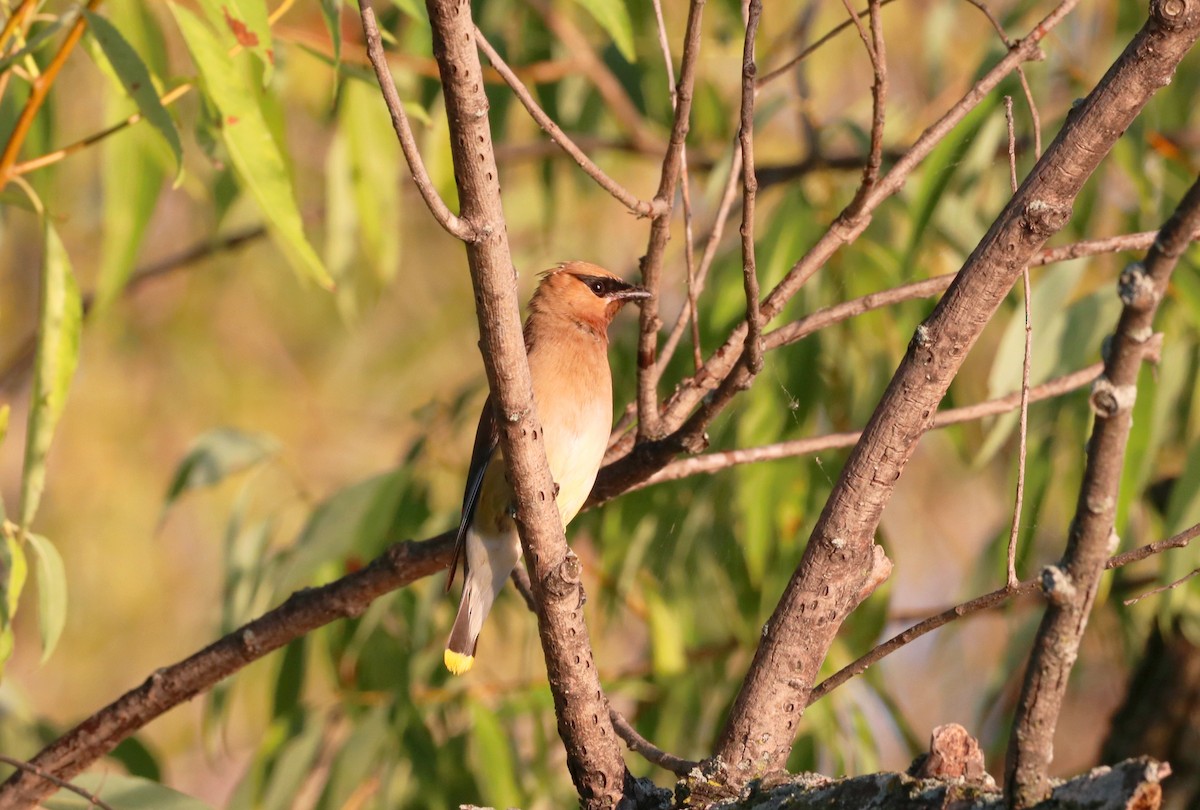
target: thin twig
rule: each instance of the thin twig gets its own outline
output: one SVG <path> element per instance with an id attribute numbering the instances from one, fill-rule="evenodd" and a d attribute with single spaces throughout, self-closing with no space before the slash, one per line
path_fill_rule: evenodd
<path id="1" fill-rule="evenodd" d="M 930 616 L 880 644 L 814 687 L 809 700 L 810 705 L 889 655 L 926 634 L 949 623 L 981 611 L 1000 606 L 1013 598 L 1038 592 L 1042 583 L 1042 576 L 1000 588 Z M 1113 556 L 1107 561 L 1106 569 L 1115 569 L 1170 549 L 1183 547 L 1200 534 L 1200 523 L 1171 538 L 1146 545 L 1120 555 Z"/>
<path id="2" fill-rule="evenodd" d="M 1180 578 L 1166 585 L 1160 586 L 1133 598 L 1123 600 L 1123 604 L 1127 606 L 1131 606 L 1144 599 L 1173 589 L 1183 584 L 1200 573 L 1200 568 L 1197 568 Z"/>
<path id="3" fill-rule="evenodd" d="M 888 91 L 888 76 L 886 60 L 886 47 L 882 31 L 879 0 L 869 0 L 870 33 L 867 32 L 849 0 L 842 1 L 860 35 L 871 63 L 874 78 L 872 85 L 872 120 L 870 132 L 870 146 L 867 160 L 863 168 L 862 179 L 852 201 L 840 215 L 840 219 L 853 219 L 862 208 L 867 197 L 878 182 L 882 161 L 883 145 L 882 141 L 886 112 L 886 103 Z"/>
<path id="4" fill-rule="evenodd" d="M 392 124 L 409 167 L 415 184 L 431 213 L 447 232 L 465 242 L 474 242 L 480 237 L 474 225 L 465 221 L 452 212 L 434 187 L 425 167 L 385 57 L 380 34 L 371 0 L 360 0 L 360 10 L 367 51 L 390 116 Z"/>
<path id="5" fill-rule="evenodd" d="M 637 438 L 641 440 L 657 438 L 660 430 L 659 402 L 657 392 L 659 381 L 655 363 L 659 331 L 661 324 L 658 312 L 659 290 L 663 259 L 670 234 L 671 219 L 670 213 L 682 168 L 681 158 L 690 124 L 690 114 L 701 44 L 701 25 L 704 0 L 691 0 L 684 38 L 684 45 L 676 94 L 676 104 L 671 134 L 663 158 L 659 184 L 655 197 L 666 206 L 666 212 L 654 219 L 651 226 L 647 249 L 641 263 L 643 285 L 651 292 L 651 297 L 641 303 L 639 323 L 637 397 L 638 409 Z"/>
<path id="6" fill-rule="evenodd" d="M 779 67 L 765 74 L 757 80 L 756 86 L 760 89 L 787 73 L 790 69 L 805 59 L 837 35 L 857 21 L 857 15 L 852 14 L 851 18 L 844 21 L 833 28 L 811 44 L 807 46 L 798 54 Z M 888 5 L 895 0 L 881 0 L 880 6 Z M 868 10 L 864 9 L 861 13 L 867 13 Z"/>
<path id="7" fill-rule="evenodd" d="M 1016 570 L 1016 557 L 1025 485 L 1027 454 L 1029 388 L 1032 356 L 1031 291 L 1029 268 L 1025 266 L 1022 273 L 1025 328 L 1021 391 L 1021 402 L 1019 424 L 1019 451 L 1015 501 L 1007 551 L 1007 585 L 1015 588 L 1018 582 Z M 1004 100 L 1008 134 L 1010 181 L 1012 192 L 1016 194 L 1018 187 L 1016 164 L 1016 145 L 1012 97 L 1005 95 Z"/>
<path id="8" fill-rule="evenodd" d="M 681 776 L 685 775 L 698 766 L 698 762 L 684 759 L 663 751 L 642 736 L 617 709 L 609 708 L 610 716 L 614 729 L 631 751 L 637 753 L 649 762 Z"/>
<path id="9" fill-rule="evenodd" d="M 104 810 L 114 810 L 111 806 L 94 794 L 54 775 L 28 762 L 5 755 L 0 755 L 0 762 L 42 778 L 85 799 L 92 806 L 98 807 Z"/>
<path id="10" fill-rule="evenodd" d="M 26 16 L 36 5 L 37 0 L 21 0 L 20 4 L 13 11 L 6 21 L 0 33 L 0 52 L 2 52 L 6 45 L 10 36 L 16 31 L 18 26 L 23 22 Z"/>
<path id="11" fill-rule="evenodd" d="M 86 16 L 80 15 L 68 32 L 58 50 L 43 71 L 32 83 L 28 98 L 20 113 L 0 156 L 0 189 L 7 185 L 12 176 L 12 172 L 16 159 L 35 118 L 42 106 L 55 80 L 74 48 L 81 38 L 86 24 Z M 103 0 L 88 0 L 87 11 L 94 11 Z M 18 14 L 14 13 L 8 23 L 12 23 Z M 12 32 L 10 26 L 6 24 L 5 31 Z"/>
<path id="12" fill-rule="evenodd" d="M 742 154 L 743 194 L 742 222 L 740 227 L 747 330 L 745 346 L 746 364 L 751 376 L 761 371 L 763 364 L 762 321 L 760 314 L 760 295 L 754 242 L 755 230 L 755 204 L 758 187 L 754 166 L 755 48 L 755 41 L 762 10 L 761 0 L 749 0 L 748 7 L 742 66 L 742 88 L 739 139 Z"/>
<path id="13" fill-rule="evenodd" d="M 530 115 L 558 146 L 572 158 L 584 172 L 616 199 L 640 217 L 658 216 L 659 200 L 651 202 L 640 199 L 607 174 L 584 153 L 537 103 L 526 86 L 486 39 L 477 26 L 475 32 L 477 45 Z"/>
<path id="14" fill-rule="evenodd" d="M 644 481 L 631 487 L 630 491 L 656 484 L 701 474 L 710 474 L 738 465 L 784 459 L 854 446 L 862 436 L 861 430 L 810 437 L 756 447 L 716 452 L 680 459 L 667 465 Z M 1018 408 L 1027 393 L 1029 402 L 1037 402 L 1058 397 L 1092 383 L 1102 370 L 1102 363 L 1097 363 L 1083 369 L 1048 381 L 1033 388 L 971 405 L 953 408 L 938 412 L 930 429 L 936 429 L 1001 414 Z"/>

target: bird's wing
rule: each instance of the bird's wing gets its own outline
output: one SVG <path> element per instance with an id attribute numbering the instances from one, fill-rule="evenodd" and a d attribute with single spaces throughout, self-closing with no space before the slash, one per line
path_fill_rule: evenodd
<path id="1" fill-rule="evenodd" d="M 464 494 L 461 519 L 456 538 L 454 550 L 445 587 L 448 591 L 455 577 L 459 559 L 464 556 L 467 531 L 473 519 L 487 468 L 495 452 L 498 442 L 498 431 L 495 419 L 492 398 L 490 393 L 481 412 L 475 439 Z"/>

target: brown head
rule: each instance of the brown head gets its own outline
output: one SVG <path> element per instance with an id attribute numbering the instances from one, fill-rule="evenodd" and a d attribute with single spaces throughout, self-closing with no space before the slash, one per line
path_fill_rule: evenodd
<path id="1" fill-rule="evenodd" d="M 597 265 L 580 261 L 572 261 L 563 263 L 545 273 L 530 303 L 530 318 L 564 318 L 604 338 L 609 324 L 626 301 L 650 298 L 650 293 L 641 287 L 627 283 L 614 274 Z"/>

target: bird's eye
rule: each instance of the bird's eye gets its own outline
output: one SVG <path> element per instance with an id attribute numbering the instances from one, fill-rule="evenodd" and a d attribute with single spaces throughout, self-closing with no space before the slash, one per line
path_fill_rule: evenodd
<path id="1" fill-rule="evenodd" d="M 604 286 L 602 282 L 598 280 L 594 280 L 590 282 L 589 286 L 592 292 L 598 296 L 602 296 L 604 292 Z"/>

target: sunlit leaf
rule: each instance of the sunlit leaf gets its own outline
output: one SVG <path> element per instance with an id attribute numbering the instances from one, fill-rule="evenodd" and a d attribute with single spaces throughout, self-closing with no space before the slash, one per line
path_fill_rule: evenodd
<path id="1" fill-rule="evenodd" d="M 46 461 L 54 431 L 63 410 L 78 358 L 82 315 L 80 293 L 65 250 L 52 225 L 47 220 L 44 225 L 44 246 L 41 273 L 41 296 L 37 345 L 31 403 L 28 420 L 19 520 L 22 528 L 29 527 L 36 514 L 45 485 Z"/>
<path id="2" fill-rule="evenodd" d="M 272 136 L 256 97 L 216 38 L 196 15 L 182 6 L 171 4 L 172 9 L 194 61 L 199 69 L 207 93 L 221 113 L 221 136 L 241 182 L 250 190 L 270 224 L 272 233 L 300 273 L 324 287 L 333 288 L 332 279 L 305 236 L 290 177 L 278 145 Z"/>
<path id="3" fill-rule="evenodd" d="M 372 774 L 382 769 L 387 762 L 383 755 L 388 749 L 390 738 L 389 706 L 376 706 L 364 715 L 355 719 L 352 733 L 339 748 L 337 755 L 330 767 L 328 781 L 317 810 L 339 810 L 352 806 L 355 798 L 362 800 L 364 793 L 369 795 Z"/>
<path id="4" fill-rule="evenodd" d="M 267 6 L 265 0 L 199 0 L 210 22 L 220 33 L 220 38 L 227 46 L 236 45 L 250 50 L 264 66 L 263 85 L 269 83 L 274 69 L 274 53 Z"/>
<path id="5" fill-rule="evenodd" d="M 636 53 L 634 43 L 633 26 L 625 0 L 574 0 L 582 7 L 586 9 L 596 21 L 612 38 L 618 50 L 626 61 L 632 63 L 636 62 Z"/>
<path id="6" fill-rule="evenodd" d="M 255 806 L 264 810 L 289 810 L 294 807 L 295 797 L 302 784 L 311 776 L 312 769 L 321 747 L 325 728 L 317 716 L 304 716 L 303 721 L 303 730 L 291 729 L 286 742 L 279 749 L 260 803 Z M 273 730 L 286 731 L 285 720 L 277 720 L 273 726 Z"/>
<path id="7" fill-rule="evenodd" d="M 245 470 L 275 455 L 279 449 L 279 444 L 274 438 L 266 434 L 249 432 L 229 427 L 223 427 L 208 431 L 193 441 L 188 452 L 177 469 L 165 496 L 164 509 L 168 507 L 186 491 L 211 486 L 234 474 Z"/>
<path id="8" fill-rule="evenodd" d="M 653 667 L 655 674 L 659 676 L 678 674 L 686 669 L 686 658 L 684 648 L 683 629 L 675 610 L 667 604 L 652 590 L 645 594 L 649 613 L 649 625 Z"/>
<path id="9" fill-rule="evenodd" d="M 174 158 L 177 173 L 182 171 L 182 147 L 179 134 L 171 117 L 161 102 L 158 92 L 145 63 L 116 27 L 104 17 L 85 11 L 90 33 L 96 39 L 125 90 L 137 105 L 143 117 L 162 138 L 169 147 Z"/>
<path id="10" fill-rule="evenodd" d="M 39 627 L 42 644 L 42 664 L 48 659 L 56 647 L 66 622 L 68 599 L 65 567 L 61 556 L 55 547 L 48 539 L 34 533 L 27 533 L 25 537 L 34 556 L 38 590 Z"/>
<path id="11" fill-rule="evenodd" d="M 11 656 L 14 646 L 14 639 L 12 622 L 16 612 L 20 596 L 27 578 L 28 570 L 25 554 L 14 533 L 7 527 L 0 527 L 0 673 Z"/>
<path id="12" fill-rule="evenodd" d="M 212 806 L 195 798 L 147 779 L 106 771 L 73 777 L 71 783 L 89 793 L 98 797 L 111 806 L 123 810 L 212 810 Z M 49 810 L 94 810 L 96 805 L 84 797 L 66 790 L 60 790 L 51 797 L 42 801 L 41 806 Z"/>

